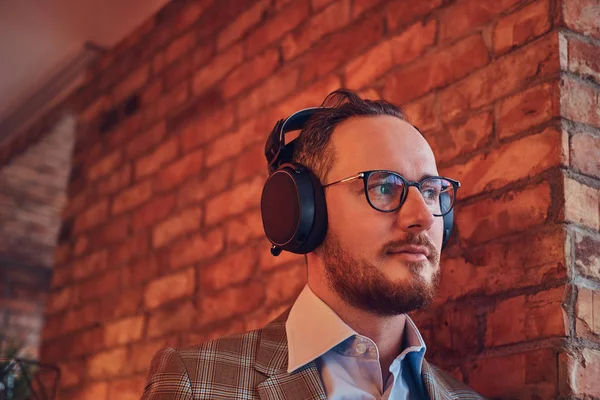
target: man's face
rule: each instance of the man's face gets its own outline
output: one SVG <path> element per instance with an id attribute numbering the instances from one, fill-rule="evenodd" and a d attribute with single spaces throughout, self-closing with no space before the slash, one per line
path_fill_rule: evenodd
<path id="1" fill-rule="evenodd" d="M 328 232 L 324 242 L 316 251 L 322 262 L 328 282 L 328 286 L 350 305 L 380 315 L 397 315 L 427 306 L 435 295 L 439 279 L 439 263 L 443 232 L 443 221 L 441 217 L 434 217 L 416 187 L 410 187 L 407 198 L 399 210 L 389 213 L 383 213 L 372 208 L 366 200 L 363 180 L 358 179 L 326 188 L 326 195 L 328 214 Z M 328 174 L 327 184 L 367 170 L 389 170 L 399 173 L 409 181 L 419 181 L 427 176 L 438 175 L 433 153 L 426 141 L 414 127 L 398 118 L 390 116 L 352 117 L 337 126 L 332 136 L 331 144 L 337 159 Z"/>

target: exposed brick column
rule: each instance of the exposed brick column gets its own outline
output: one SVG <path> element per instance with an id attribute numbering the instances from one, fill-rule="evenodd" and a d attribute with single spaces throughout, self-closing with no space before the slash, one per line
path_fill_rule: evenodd
<path id="1" fill-rule="evenodd" d="M 68 203 L 63 216 L 63 239 L 58 247 L 42 350 L 44 360 L 61 364 L 63 398 L 92 399 L 139 398 L 152 353 L 162 346 L 191 344 L 220 335 L 260 327 L 290 305 L 305 281 L 303 258 L 286 254 L 273 259 L 263 236 L 259 211 L 260 194 L 265 177 L 264 140 L 276 120 L 304 107 L 318 104 L 329 91 L 344 86 L 400 103 L 433 145 L 442 173 L 463 181 L 457 208 L 456 234 L 442 259 L 443 278 L 438 299 L 430 309 L 414 315 L 428 344 L 427 357 L 488 396 L 502 398 L 576 398 L 600 396 L 596 377 L 599 351 L 599 210 L 598 17 L 598 2 L 583 0 L 484 1 L 290 0 L 229 2 L 173 1 L 101 59 L 90 71 L 88 82 L 74 97 L 81 110 Z M 138 109 L 125 114 L 123 105 L 132 95 L 138 98 Z M 116 116 L 110 128 L 100 129 L 108 114 Z"/>
<path id="2" fill-rule="evenodd" d="M 74 140 L 75 124 L 72 116 L 63 116 L 49 129 L 45 129 L 42 138 L 8 163 L 0 168 L 0 333 L 11 339 L 25 342 L 23 357 L 38 358 L 46 295 L 49 289 L 54 261 L 54 254 L 61 222 L 61 212 L 66 199 L 66 189 L 71 163 L 71 157 Z"/>

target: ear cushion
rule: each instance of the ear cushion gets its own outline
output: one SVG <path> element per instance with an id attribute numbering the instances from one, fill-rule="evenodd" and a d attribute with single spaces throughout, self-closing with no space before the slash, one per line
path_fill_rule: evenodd
<path id="1" fill-rule="evenodd" d="M 327 216 L 323 190 L 320 183 L 311 171 L 299 164 L 293 163 L 288 163 L 280 166 L 266 181 L 261 198 L 261 210 L 264 230 L 270 242 L 281 249 L 295 253 L 304 254 L 314 250 L 322 241 L 325 235 L 327 223 Z"/>

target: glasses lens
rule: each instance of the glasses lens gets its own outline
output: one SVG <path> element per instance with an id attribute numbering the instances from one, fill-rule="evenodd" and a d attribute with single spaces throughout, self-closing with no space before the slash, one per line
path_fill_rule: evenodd
<path id="1" fill-rule="evenodd" d="M 404 192 L 404 182 L 399 176 L 392 173 L 381 171 L 383 172 L 375 172 L 370 175 L 367 182 L 367 194 L 372 205 L 376 208 L 382 211 L 389 211 L 393 210 L 399 206 Z"/>
<path id="2" fill-rule="evenodd" d="M 442 216 L 448 213 L 453 208 L 455 197 L 455 192 L 454 187 L 451 182 L 443 178 L 431 177 L 422 181 L 421 186 L 421 193 L 425 202 L 435 216 Z"/>

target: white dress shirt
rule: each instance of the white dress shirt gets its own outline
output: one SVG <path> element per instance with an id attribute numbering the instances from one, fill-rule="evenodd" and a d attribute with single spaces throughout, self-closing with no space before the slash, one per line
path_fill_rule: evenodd
<path id="1" fill-rule="evenodd" d="M 345 399 L 403 399 L 428 399 L 421 377 L 422 363 L 426 349 L 424 342 L 413 321 L 407 315 L 404 333 L 404 345 L 400 353 L 393 361 L 389 368 L 391 375 L 384 385 L 379 358 L 379 351 L 376 345 L 370 338 L 360 335 L 341 320 L 339 316 L 306 285 L 291 309 L 286 325 L 288 345 L 288 373 L 292 372 L 314 360 L 321 376 L 327 398 L 332 400 Z"/>

